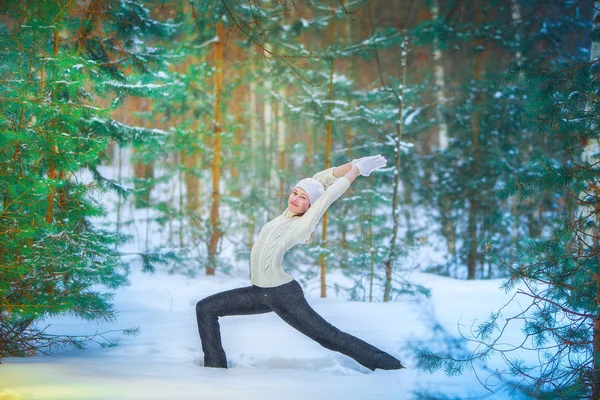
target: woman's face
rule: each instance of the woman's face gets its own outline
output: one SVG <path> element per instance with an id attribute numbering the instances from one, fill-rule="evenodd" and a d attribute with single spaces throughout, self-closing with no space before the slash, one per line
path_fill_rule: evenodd
<path id="1" fill-rule="evenodd" d="M 305 190 L 299 187 L 295 187 L 289 197 L 288 201 L 288 205 L 289 211 L 294 212 L 292 213 L 302 214 L 307 211 L 310 206 L 310 201 L 308 195 Z"/>

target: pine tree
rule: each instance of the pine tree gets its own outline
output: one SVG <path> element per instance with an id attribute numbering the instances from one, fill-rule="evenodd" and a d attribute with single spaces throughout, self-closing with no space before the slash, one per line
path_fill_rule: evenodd
<path id="1" fill-rule="evenodd" d="M 38 325 L 45 317 L 69 314 L 85 319 L 114 319 L 115 311 L 111 303 L 112 294 L 99 288 L 114 289 L 127 283 L 128 265 L 122 261 L 116 248 L 127 237 L 95 226 L 91 218 L 106 214 L 98 196 L 106 186 L 124 192 L 119 186 L 101 176 L 97 168 L 103 157 L 109 138 L 123 142 L 144 141 L 161 141 L 163 132 L 126 126 L 110 119 L 108 111 L 91 104 L 96 95 L 110 91 L 144 91 L 139 85 L 128 85 L 125 78 L 127 69 L 143 70 L 159 59 L 161 54 L 145 47 L 139 39 L 140 34 L 167 34 L 171 28 L 150 19 L 148 10 L 140 3 L 115 1 L 106 9 L 97 1 L 78 4 L 73 2 L 44 0 L 40 1 L 4 1 L 0 7 L 3 17 L 0 27 L 2 94 L 0 101 L 0 125 L 3 132 L 0 149 L 2 156 L 0 188 L 3 199 L 0 223 L 0 357 L 33 355 L 37 352 L 49 352 L 58 344 L 85 347 L 85 338 L 65 335 L 61 336 L 47 335 Z M 92 183 L 70 178 L 86 168 L 94 179 Z"/>
<path id="2" fill-rule="evenodd" d="M 441 235 L 446 239 L 448 256 L 445 264 L 430 267 L 431 271 L 467 278 L 488 278 L 509 273 L 499 261 L 514 256 L 513 244 L 526 237 L 537 237 L 551 222 L 543 218 L 556 203 L 554 198 L 543 195 L 526 203 L 518 202 L 516 198 L 498 199 L 495 195 L 496 188 L 513 179 L 512 175 L 539 153 L 553 155 L 558 153 L 554 145 L 527 128 L 522 111 L 529 95 L 520 82 L 507 82 L 502 75 L 508 68 L 545 62 L 550 63 L 563 57 L 571 57 L 574 51 L 556 43 L 580 30 L 579 21 L 563 11 L 575 7 L 558 2 L 523 4 L 512 2 L 473 2 L 471 7 L 465 2 L 439 3 L 431 2 L 432 17 L 415 26 L 414 46 L 431 46 L 441 55 L 435 56 L 428 80 L 437 84 L 429 87 L 435 90 L 439 87 L 439 68 L 444 67 L 444 91 L 451 94 L 442 107 L 437 106 L 434 114 L 425 114 L 445 122 L 435 131 L 439 143 L 431 150 L 418 151 L 417 168 L 425 172 L 417 183 L 418 202 L 437 210 L 432 214 Z M 511 13 L 517 4 L 522 19 L 518 19 Z M 441 134 L 445 124 L 448 131 L 447 145 Z M 439 102 L 439 91 L 428 96 Z M 553 25 L 554 29 L 539 29 L 542 22 L 548 26 Z M 433 140 L 424 135 L 421 140 Z"/>
<path id="3" fill-rule="evenodd" d="M 323 60 L 333 59 L 341 65 L 347 65 L 346 69 L 336 70 L 333 82 L 333 112 L 331 116 L 326 113 L 331 102 L 328 90 L 332 65 L 327 62 L 320 64 L 315 63 L 311 70 L 318 71 L 318 75 L 305 74 L 313 85 L 308 85 L 299 80 L 300 92 L 296 98 L 290 100 L 290 108 L 301 117 L 309 118 L 313 127 L 324 132 L 330 123 L 332 127 L 333 152 L 338 154 L 330 160 L 333 166 L 348 162 L 347 154 L 351 153 L 357 157 L 381 151 L 393 164 L 399 163 L 395 151 L 406 151 L 407 146 L 398 135 L 406 121 L 409 136 L 423 128 L 423 123 L 416 118 L 422 109 L 413 105 L 419 102 L 417 94 L 421 88 L 416 86 L 400 94 L 391 88 L 407 87 L 402 77 L 402 67 L 396 63 L 389 69 L 377 64 L 378 59 L 390 54 L 408 55 L 403 45 L 404 36 L 395 29 L 370 29 L 367 37 L 355 38 L 355 42 L 348 42 L 348 38 L 331 41 L 330 22 L 331 5 L 318 3 L 320 13 L 305 29 L 319 29 L 324 41 L 329 43 L 322 53 Z M 401 240 L 399 232 L 404 230 L 397 220 L 394 244 L 380 245 L 392 236 L 392 231 L 382 228 L 374 214 L 390 207 L 395 195 L 399 199 L 399 180 L 395 181 L 396 192 L 390 197 L 386 195 L 374 203 L 370 201 L 372 194 L 372 178 L 377 188 L 394 187 L 393 174 L 374 174 L 369 183 L 360 180 L 353 184 L 351 201 L 340 200 L 341 214 L 348 217 L 334 219 L 330 231 L 343 233 L 341 241 L 328 240 L 332 247 L 331 251 L 321 245 L 309 251 L 320 256 L 321 260 L 326 260 L 328 268 L 341 268 L 345 274 L 356 281 L 351 296 L 362 299 L 373 298 L 373 292 L 379 293 L 379 288 L 372 289 L 371 278 L 383 289 L 383 299 L 388 300 L 400 293 L 414 292 L 414 287 L 393 270 L 403 254 L 401 247 L 413 247 Z M 345 73 L 357 57 L 369 61 L 375 66 L 370 70 L 383 72 L 383 76 L 377 75 L 369 87 L 359 87 L 355 79 Z M 354 9 L 337 8 L 333 17 L 345 29 L 344 18 L 354 18 L 359 13 Z M 368 22 L 367 4 L 352 4 L 357 7 Z M 357 132 L 352 138 L 352 142 L 346 142 L 350 130 Z M 394 173 L 404 181 L 407 174 L 403 169 L 401 174 Z M 402 200 L 394 202 L 399 215 Z M 398 171 L 398 167 L 394 166 L 385 171 L 390 172 Z M 332 257 L 340 252 L 342 257 Z M 314 82 L 322 82 L 316 88 Z"/>
<path id="4" fill-rule="evenodd" d="M 600 116 L 599 90 L 598 17 L 598 2 L 593 6 L 590 1 L 586 8 L 570 8 L 562 4 L 557 4 L 559 12 L 552 16 L 559 20 L 570 17 L 590 19 L 591 13 L 596 25 L 579 23 L 579 27 L 591 30 L 592 52 L 578 52 L 579 59 L 573 60 L 563 57 L 538 64 L 525 64 L 509 73 L 509 81 L 521 85 L 529 93 L 524 114 L 528 129 L 540 135 L 546 133 L 546 142 L 558 150 L 550 154 L 536 153 L 500 191 L 500 200 L 514 196 L 524 200 L 544 194 L 559 200 L 568 199 L 562 206 L 558 200 L 552 210 L 555 217 L 549 234 L 519 242 L 515 264 L 504 263 L 510 274 L 502 286 L 505 290 L 515 292 L 509 304 L 518 301 L 523 311 L 516 315 L 503 315 L 503 310 L 496 311 L 486 320 L 478 324 L 477 329 L 467 339 L 477 345 L 475 351 L 459 355 L 425 350 L 420 353 L 421 366 L 430 371 L 441 368 L 460 374 L 467 366 L 479 360 L 486 360 L 499 353 L 506 363 L 506 369 L 499 369 L 495 372 L 506 385 L 534 398 L 595 399 L 600 396 L 600 336 L 598 308 L 599 301 L 598 224 L 598 133 L 597 128 Z M 505 331 L 520 327 L 525 337 L 508 342 Z M 528 357 L 527 352 L 534 352 L 536 357 Z M 544 24 L 553 24 L 550 17 Z"/>

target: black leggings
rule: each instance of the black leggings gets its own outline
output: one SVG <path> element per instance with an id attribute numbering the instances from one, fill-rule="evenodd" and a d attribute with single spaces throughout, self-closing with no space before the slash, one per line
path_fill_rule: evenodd
<path id="1" fill-rule="evenodd" d="M 404 368 L 397 359 L 360 339 L 338 329 L 326 321 L 309 306 L 299 283 L 294 280 L 281 286 L 270 288 L 263 288 L 254 285 L 226 291 L 212 295 L 198 302 L 196 306 L 196 313 L 198 328 L 204 354 L 204 367 L 227 368 L 226 354 L 222 346 L 218 317 L 233 315 L 245 315 L 267 313 L 273 311 L 287 323 L 302 333 L 316 341 L 323 346 L 351 357 L 364 366 L 372 370 L 378 369 L 399 369 Z"/>

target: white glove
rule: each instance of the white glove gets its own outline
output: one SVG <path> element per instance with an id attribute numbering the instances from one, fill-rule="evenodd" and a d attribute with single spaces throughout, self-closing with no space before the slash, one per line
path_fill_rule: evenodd
<path id="1" fill-rule="evenodd" d="M 360 175 L 365 176 L 369 176 L 371 172 L 377 169 L 381 168 L 386 165 L 387 160 L 381 155 L 374 156 L 366 157 L 356 160 L 356 163 L 352 163 L 358 168 Z"/>
<path id="2" fill-rule="evenodd" d="M 358 162 L 365 159 L 374 159 L 381 156 L 379 153 L 378 155 L 372 156 L 362 157 L 357 159 L 353 159 L 351 162 L 352 166 L 355 166 L 357 162 Z"/>

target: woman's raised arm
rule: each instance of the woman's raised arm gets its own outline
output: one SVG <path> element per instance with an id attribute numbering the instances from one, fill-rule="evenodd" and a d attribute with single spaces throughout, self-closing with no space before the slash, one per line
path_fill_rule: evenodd
<path id="1" fill-rule="evenodd" d="M 345 176 L 346 173 L 350 171 L 353 166 L 351 161 L 347 163 L 340 166 L 334 167 L 333 172 L 334 176 L 338 178 L 344 176 Z"/>
<path id="2" fill-rule="evenodd" d="M 357 167 L 352 165 L 348 172 L 346 172 L 343 176 L 348 179 L 348 180 L 351 184 L 359 174 L 359 171 Z"/>
<path id="3" fill-rule="evenodd" d="M 353 166 L 352 162 L 348 162 L 348 163 L 333 168 L 333 175 L 338 178 L 344 176 L 348 179 L 351 184 L 354 180 L 359 174 L 359 172 L 357 168 Z"/>

